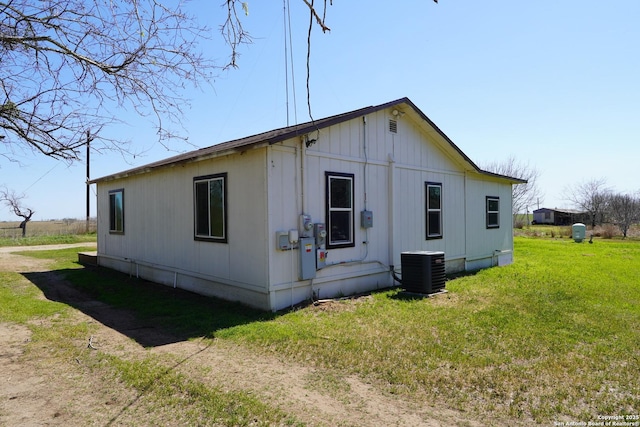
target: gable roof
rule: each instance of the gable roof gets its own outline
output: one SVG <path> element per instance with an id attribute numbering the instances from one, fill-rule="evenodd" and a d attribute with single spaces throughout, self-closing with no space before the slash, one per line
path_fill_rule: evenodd
<path id="1" fill-rule="evenodd" d="M 161 168 L 203 160 L 225 154 L 244 151 L 257 146 L 270 145 L 307 134 L 327 127 L 393 107 L 406 105 L 434 130 L 458 156 L 474 170 L 480 174 L 506 180 L 514 184 L 526 183 L 526 180 L 502 175 L 487 171 L 481 169 L 455 145 L 451 139 L 447 136 L 411 101 L 406 97 L 397 100 L 375 106 L 371 106 L 309 122 L 281 128 L 191 151 L 121 172 L 91 180 L 90 183 L 95 183 L 109 181 L 149 172 Z"/>

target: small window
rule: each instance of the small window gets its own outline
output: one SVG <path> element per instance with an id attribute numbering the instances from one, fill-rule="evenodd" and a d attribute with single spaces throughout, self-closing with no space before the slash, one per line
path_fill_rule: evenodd
<path id="1" fill-rule="evenodd" d="M 489 195 L 486 199 L 486 228 L 499 228 L 499 197 L 489 197 Z"/>
<path id="2" fill-rule="evenodd" d="M 109 191 L 109 232 L 115 234 L 124 234 L 124 189 L 115 190 Z"/>
<path id="3" fill-rule="evenodd" d="M 426 240 L 442 238 L 443 235 L 442 230 L 442 183 L 430 183 L 426 182 Z"/>
<path id="4" fill-rule="evenodd" d="M 194 178 L 195 228 L 195 236 L 196 240 L 207 240 L 227 243 L 227 228 L 226 187 L 227 173 Z"/>
<path id="5" fill-rule="evenodd" d="M 355 246 L 353 233 L 354 227 L 354 202 L 353 198 L 354 178 L 354 174 L 347 174 L 326 172 L 326 212 L 328 236 L 328 248 L 352 247 Z"/>

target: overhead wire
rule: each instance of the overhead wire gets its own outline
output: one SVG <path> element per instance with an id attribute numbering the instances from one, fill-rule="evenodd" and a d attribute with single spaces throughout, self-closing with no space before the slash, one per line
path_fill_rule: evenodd
<path id="1" fill-rule="evenodd" d="M 284 38 L 285 79 L 286 109 L 286 118 L 287 126 L 290 125 L 289 100 L 289 89 L 290 85 L 293 98 L 293 102 L 294 124 L 298 125 L 295 77 L 293 54 L 291 23 L 290 4 L 290 0 L 283 0 L 283 16 Z M 291 73 L 291 86 L 289 83 L 289 66 Z"/>
<path id="2" fill-rule="evenodd" d="M 290 58 L 291 66 L 292 88 L 293 99 L 294 109 L 294 124 L 298 125 L 297 110 L 296 90 L 295 79 L 295 74 L 294 59 L 292 41 L 291 21 L 290 10 L 290 0 L 286 0 L 287 4 L 287 9 L 288 27 Z"/>
<path id="3" fill-rule="evenodd" d="M 25 189 L 22 191 L 25 193 L 30 189 L 37 183 L 41 180 L 47 175 L 55 169 L 60 163 L 58 162 L 50 169 L 41 176 L 36 180 L 29 186 Z"/>
<path id="4" fill-rule="evenodd" d="M 284 57 L 285 79 L 285 92 L 286 118 L 286 122 L 287 128 L 290 124 L 289 119 L 289 94 L 288 71 L 288 63 L 287 38 L 287 0 L 283 0 L 283 18 L 284 40 Z"/>

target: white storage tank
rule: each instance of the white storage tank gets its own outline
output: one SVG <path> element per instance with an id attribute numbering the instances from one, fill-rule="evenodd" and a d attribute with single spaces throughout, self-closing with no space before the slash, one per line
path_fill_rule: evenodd
<path id="1" fill-rule="evenodd" d="M 572 238 L 573 238 L 575 242 L 580 243 L 586 238 L 586 228 L 585 224 L 579 223 L 577 223 L 572 225 Z"/>

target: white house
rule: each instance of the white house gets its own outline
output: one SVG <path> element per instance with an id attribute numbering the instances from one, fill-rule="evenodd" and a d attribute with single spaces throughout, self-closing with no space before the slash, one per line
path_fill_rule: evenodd
<path id="1" fill-rule="evenodd" d="M 401 253 L 405 251 L 443 251 L 447 273 L 512 263 L 512 185 L 525 181 L 480 170 L 410 99 L 403 99 L 211 146 L 133 169 L 96 179 L 98 204 L 98 264 L 133 274 L 151 281 L 243 303 L 266 310 L 278 310 L 308 299 L 345 295 L 393 286 L 392 268 L 401 276 Z"/>

